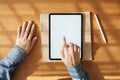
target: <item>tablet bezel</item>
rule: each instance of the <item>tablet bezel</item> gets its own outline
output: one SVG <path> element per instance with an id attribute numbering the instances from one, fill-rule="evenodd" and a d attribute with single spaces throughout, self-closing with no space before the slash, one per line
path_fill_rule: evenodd
<path id="1" fill-rule="evenodd" d="M 49 59 L 52 60 L 62 60 L 59 58 L 51 58 L 51 31 L 50 33 L 51 29 L 51 22 L 50 24 L 51 20 L 50 22 L 51 18 L 51 15 L 81 15 L 81 19 L 82 17 L 81 22 L 81 48 L 80 46 L 81 50 L 81 59 L 80 57 L 81 61 L 83 57 L 83 14 L 79 13 L 50 13 L 49 16 Z"/>

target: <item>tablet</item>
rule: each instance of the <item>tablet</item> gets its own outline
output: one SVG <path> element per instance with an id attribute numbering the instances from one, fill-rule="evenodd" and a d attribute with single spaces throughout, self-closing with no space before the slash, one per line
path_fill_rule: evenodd
<path id="1" fill-rule="evenodd" d="M 83 24 L 82 26 L 83 22 L 82 23 L 83 19 L 83 15 L 80 13 L 50 13 L 49 16 L 49 59 L 52 60 L 61 60 L 61 56 L 60 51 L 63 45 L 63 41 L 62 39 L 64 35 L 66 37 L 66 41 L 69 42 L 71 42 L 80 46 L 81 51 L 80 52 L 80 59 L 82 59 L 83 49 L 83 39 L 82 34 L 83 36 L 82 32 L 83 34 L 82 30 L 83 32 Z"/>

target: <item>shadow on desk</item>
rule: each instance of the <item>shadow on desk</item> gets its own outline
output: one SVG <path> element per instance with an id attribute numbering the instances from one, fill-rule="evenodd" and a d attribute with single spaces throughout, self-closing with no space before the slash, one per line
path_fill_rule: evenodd
<path id="1" fill-rule="evenodd" d="M 82 61 L 81 63 L 83 67 L 85 70 L 86 71 L 87 71 L 90 77 L 90 80 L 105 80 L 101 72 L 100 71 L 100 70 L 97 63 L 96 63 L 92 61 Z"/>

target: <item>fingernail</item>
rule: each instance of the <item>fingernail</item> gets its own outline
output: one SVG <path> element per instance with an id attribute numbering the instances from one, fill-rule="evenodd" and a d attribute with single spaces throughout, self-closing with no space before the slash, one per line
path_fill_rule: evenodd
<path id="1" fill-rule="evenodd" d="M 32 23 L 32 20 L 30 20 L 29 23 Z"/>
<path id="2" fill-rule="evenodd" d="M 26 22 L 27 21 L 22 22 L 25 24 Z"/>
<path id="3" fill-rule="evenodd" d="M 34 28 L 35 26 L 35 24 L 33 23 Z"/>
<path id="4" fill-rule="evenodd" d="M 38 38 L 39 37 L 36 37 L 36 41 Z"/>

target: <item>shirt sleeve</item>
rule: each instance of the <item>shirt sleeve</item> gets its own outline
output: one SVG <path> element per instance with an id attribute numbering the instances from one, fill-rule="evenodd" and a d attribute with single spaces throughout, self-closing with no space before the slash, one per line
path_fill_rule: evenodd
<path id="1" fill-rule="evenodd" d="M 13 72 L 18 64 L 26 57 L 26 53 L 16 45 L 14 47 L 5 58 L 1 61 L 0 62 L 0 80 L 11 80 L 11 77 Z"/>
<path id="2" fill-rule="evenodd" d="M 89 77 L 88 73 L 83 70 L 85 69 L 82 68 L 80 63 L 77 64 L 77 65 L 70 67 L 69 67 L 66 69 L 70 72 L 69 73 L 71 76 L 73 80 L 90 80 Z"/>

